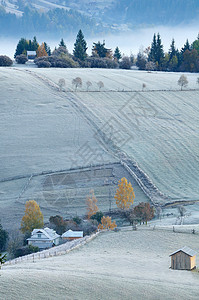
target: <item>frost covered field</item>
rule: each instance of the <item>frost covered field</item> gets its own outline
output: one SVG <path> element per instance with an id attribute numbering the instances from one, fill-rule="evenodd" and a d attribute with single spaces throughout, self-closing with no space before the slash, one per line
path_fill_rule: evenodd
<path id="1" fill-rule="evenodd" d="M 197 235 L 189 234 L 181 234 L 164 231 L 155 231 L 140 229 L 133 231 L 131 229 L 118 232 L 108 232 L 101 234 L 89 243 L 80 248 L 65 255 L 49 258 L 37 260 L 35 262 L 29 261 L 11 265 L 4 266 L 0 272 L 0 284 L 1 298 L 6 300 L 21 299 L 52 299 L 56 298 L 61 299 L 148 299 L 154 300 L 157 299 L 174 299 L 178 300 L 199 299 L 199 290 L 198 283 L 199 277 L 198 270 L 192 271 L 176 271 L 169 269 L 170 265 L 170 254 L 181 246 L 188 245 L 195 250 L 199 252 L 199 241 Z"/>
<path id="2" fill-rule="evenodd" d="M 187 74 L 189 84 L 185 91 L 181 91 L 177 83 L 180 73 L 150 73 L 138 71 L 87 69 L 42 69 L 22 67 L 0 68 L 0 124 L 1 128 L 0 167 L 0 199 L 2 222 L 4 217 L 9 217 L 9 211 L 14 219 L 19 221 L 22 215 L 26 198 L 42 199 L 39 188 L 48 180 L 41 174 L 98 164 L 110 164 L 128 158 L 149 178 L 160 191 L 166 195 L 166 202 L 180 200 L 198 200 L 199 190 L 198 182 L 199 172 L 199 91 L 196 82 L 197 74 Z M 83 84 L 76 92 L 71 80 L 77 77 L 81 77 Z M 140 202 L 148 200 L 134 180 L 133 184 L 138 192 Z M 97 195 L 108 198 L 108 190 L 101 189 Z M 61 92 L 58 86 L 58 81 L 63 78 L 66 83 Z M 98 81 L 102 81 L 104 86 L 99 90 Z M 92 84 L 87 92 L 87 80 Z M 93 188 L 97 187 L 98 182 L 93 182 Z M 34 173 L 42 177 L 31 177 Z M 160 198 L 161 204 L 166 203 Z M 146 86 L 143 90 L 143 82 Z"/>

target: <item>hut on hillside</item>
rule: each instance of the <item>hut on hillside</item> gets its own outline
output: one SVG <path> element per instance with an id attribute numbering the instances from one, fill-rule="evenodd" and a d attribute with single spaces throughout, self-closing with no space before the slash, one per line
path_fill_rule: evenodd
<path id="1" fill-rule="evenodd" d="M 34 60 L 35 59 L 37 54 L 36 55 L 36 51 L 27 51 L 27 59 L 30 60 Z"/>
<path id="2" fill-rule="evenodd" d="M 190 248 L 186 246 L 180 249 L 179 249 L 171 254 L 170 253 L 171 261 L 171 269 L 182 270 L 191 270 L 195 268 L 196 268 L 196 251 L 195 251 Z"/>

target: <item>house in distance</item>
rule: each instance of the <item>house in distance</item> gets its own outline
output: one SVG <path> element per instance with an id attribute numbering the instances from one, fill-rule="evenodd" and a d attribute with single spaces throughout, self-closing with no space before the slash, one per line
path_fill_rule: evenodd
<path id="1" fill-rule="evenodd" d="M 70 230 L 66 231 L 66 232 L 62 234 L 62 239 L 65 240 L 71 240 L 78 239 L 83 237 L 83 231 L 75 231 Z"/>
<path id="2" fill-rule="evenodd" d="M 57 234 L 54 230 L 47 227 L 43 229 L 34 229 L 31 234 L 31 237 L 27 239 L 28 243 L 28 245 L 37 246 L 40 250 L 43 249 L 52 248 L 50 247 L 59 245 L 60 239 L 60 235 Z"/>
<path id="3" fill-rule="evenodd" d="M 171 254 L 170 253 L 171 261 L 171 269 L 180 270 L 191 270 L 195 268 L 196 268 L 196 251 L 195 251 L 190 248 L 186 246 L 180 249 L 179 249 Z"/>

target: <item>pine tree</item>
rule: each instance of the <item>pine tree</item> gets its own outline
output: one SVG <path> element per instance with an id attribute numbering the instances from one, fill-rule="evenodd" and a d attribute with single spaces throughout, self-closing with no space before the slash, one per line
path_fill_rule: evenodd
<path id="1" fill-rule="evenodd" d="M 98 43 L 93 43 L 92 54 L 95 55 L 96 55 L 102 58 L 107 57 L 111 57 L 112 55 L 112 50 L 105 47 L 105 42 L 104 40 L 102 44 L 99 40 Z"/>
<path id="2" fill-rule="evenodd" d="M 75 57 L 75 58 L 79 59 L 83 61 L 86 59 L 87 55 L 86 53 L 87 49 L 87 44 L 84 38 L 84 36 L 81 30 L 82 29 L 80 29 L 77 35 L 76 41 L 74 45 L 74 48 L 73 53 Z"/>
<path id="3" fill-rule="evenodd" d="M 25 38 L 21 38 L 18 43 L 16 49 L 14 57 L 15 59 L 16 57 L 17 56 L 25 53 L 26 54 L 27 49 L 28 51 L 28 42 Z"/>
<path id="4" fill-rule="evenodd" d="M 120 60 L 122 56 L 120 51 L 118 47 L 116 47 L 114 53 L 114 55 L 113 55 L 115 59 L 117 59 L 118 62 Z"/>
<path id="5" fill-rule="evenodd" d="M 175 41 L 176 40 L 172 39 L 172 43 L 171 43 L 169 51 L 170 59 L 170 61 L 173 57 L 174 56 L 178 55 L 177 54 L 177 51 L 175 45 Z"/>
<path id="6" fill-rule="evenodd" d="M 39 45 L 39 42 L 38 44 L 37 40 L 35 35 L 32 42 L 32 50 L 35 51 L 38 49 Z"/>
<path id="7" fill-rule="evenodd" d="M 66 45 L 63 39 L 63 38 L 60 40 L 59 47 L 63 47 L 66 48 Z"/>
<path id="8" fill-rule="evenodd" d="M 154 34 L 153 39 L 151 46 L 151 49 L 149 53 L 148 60 L 151 61 L 156 62 L 157 45 L 156 36 L 156 34 Z"/>
<path id="9" fill-rule="evenodd" d="M 158 67 L 160 70 L 162 62 L 164 58 L 164 54 L 163 47 L 160 36 L 159 32 L 157 36 L 157 41 L 156 56 L 156 62 L 158 63 Z"/>
<path id="10" fill-rule="evenodd" d="M 51 51 L 50 46 L 48 46 L 46 42 L 44 42 L 44 46 L 46 51 L 49 57 L 50 55 L 51 57 Z"/>

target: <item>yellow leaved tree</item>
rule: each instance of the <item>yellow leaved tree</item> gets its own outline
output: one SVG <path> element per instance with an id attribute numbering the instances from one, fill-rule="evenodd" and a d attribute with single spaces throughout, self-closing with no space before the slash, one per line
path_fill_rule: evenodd
<path id="1" fill-rule="evenodd" d="M 118 188 L 115 195 L 116 205 L 117 203 L 118 208 L 123 209 L 121 210 L 128 209 L 133 203 L 135 198 L 135 194 L 134 193 L 133 188 L 130 182 L 128 183 L 127 179 L 124 177 L 119 181 L 118 186 Z"/>
<path id="2" fill-rule="evenodd" d="M 43 219 L 43 215 L 41 211 L 39 206 L 35 200 L 30 200 L 26 202 L 25 207 L 25 214 L 22 218 L 21 225 L 21 229 L 22 233 L 30 233 L 33 229 L 38 228 L 38 229 L 43 227 L 44 225 Z"/>
<path id="3" fill-rule="evenodd" d="M 38 48 L 36 52 L 37 53 L 37 57 L 39 57 L 48 56 L 48 55 L 46 51 L 44 43 L 42 43 Z"/>
<path id="4" fill-rule="evenodd" d="M 97 200 L 94 194 L 94 191 L 92 190 L 91 189 L 90 194 L 87 198 L 86 202 L 87 206 L 87 216 L 89 220 L 91 216 L 95 214 L 96 214 L 97 211 L 99 211 L 99 209 L 97 205 Z"/>
<path id="5" fill-rule="evenodd" d="M 101 224 L 98 225 L 98 229 L 101 230 L 105 229 L 112 230 L 118 226 L 116 225 L 115 221 L 111 222 L 111 217 L 107 216 L 108 217 L 103 216 L 103 218 L 101 220 Z"/>

